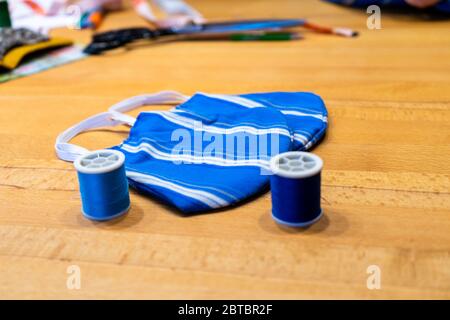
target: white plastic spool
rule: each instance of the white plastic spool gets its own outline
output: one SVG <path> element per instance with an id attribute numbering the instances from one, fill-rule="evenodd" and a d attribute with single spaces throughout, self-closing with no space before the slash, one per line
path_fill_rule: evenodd
<path id="1" fill-rule="evenodd" d="M 77 158 L 74 163 L 75 168 L 79 172 L 87 174 L 101 174 L 113 171 L 119 168 L 124 163 L 125 159 L 124 154 L 118 151 L 114 150 L 98 150 L 96 151 L 90 152 Z"/>
<path id="2" fill-rule="evenodd" d="M 317 174 L 322 170 L 323 166 L 323 162 L 321 158 L 311 153 L 305 152 L 295 151 L 280 154 L 272 158 L 270 163 L 270 167 L 273 173 L 280 176 L 287 178 L 296 179 L 301 179 L 313 176 Z"/>

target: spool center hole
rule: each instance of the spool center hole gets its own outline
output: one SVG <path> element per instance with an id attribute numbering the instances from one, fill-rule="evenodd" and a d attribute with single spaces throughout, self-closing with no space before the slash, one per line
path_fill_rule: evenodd
<path id="1" fill-rule="evenodd" d="M 105 158 L 97 158 L 92 161 L 97 164 L 101 164 L 107 161 L 106 160 Z"/>
<path id="2" fill-rule="evenodd" d="M 115 162 L 119 161 L 119 157 L 115 154 L 106 152 L 100 152 L 102 153 L 97 153 L 91 154 L 82 159 L 80 163 L 84 167 L 93 169 L 98 168 L 106 167 L 114 165 Z"/>

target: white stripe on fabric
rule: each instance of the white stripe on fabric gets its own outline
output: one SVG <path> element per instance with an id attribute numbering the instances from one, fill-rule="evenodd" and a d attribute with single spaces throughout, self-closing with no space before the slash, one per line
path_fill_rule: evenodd
<path id="1" fill-rule="evenodd" d="M 248 126 L 252 128 L 259 129 L 271 129 L 275 128 L 289 132 L 289 129 L 279 128 L 284 126 L 280 124 L 270 124 L 262 125 L 254 122 L 244 121 L 240 121 L 239 123 L 239 127 L 244 126 L 242 127 Z M 188 118 L 191 117 L 196 117 L 205 121 L 205 122 L 209 122 L 212 120 L 201 116 L 197 114 L 190 113 L 185 110 L 171 109 L 170 112 L 179 116 L 183 117 L 182 114 L 185 114 L 184 118 L 190 121 L 201 121 L 193 118 Z M 235 126 L 229 123 L 217 121 L 214 121 L 215 124 L 218 125 L 226 126 L 230 128 L 234 128 Z M 152 112 L 148 112 L 146 113 L 150 113 Z"/>
<path id="2" fill-rule="evenodd" d="M 141 144 L 145 142 L 152 145 L 155 148 L 167 150 L 168 152 L 172 152 L 173 151 L 173 147 L 168 147 L 163 145 L 152 139 L 145 137 L 139 139 L 135 144 L 128 143 L 126 144 L 133 147 L 137 147 Z M 237 160 L 241 160 L 245 159 L 251 155 L 249 154 L 248 154 L 240 156 L 236 156 L 234 153 L 214 152 L 215 156 L 215 158 L 223 159 L 225 157 L 237 157 Z M 199 152 L 195 150 L 191 150 L 193 151 L 195 156 L 200 157 L 202 157 L 202 151 Z M 265 159 L 260 156 L 256 156 L 255 159 L 259 159 L 265 161 Z M 271 159 L 269 158 L 266 160 L 268 161 Z M 218 157 L 221 156 L 221 158 Z"/>
<path id="3" fill-rule="evenodd" d="M 212 94 L 198 93 L 200 94 L 208 97 L 226 101 L 234 103 L 240 105 L 244 107 L 250 108 L 265 107 L 264 105 L 258 102 L 252 100 L 237 96 L 229 95 Z"/>
<path id="4" fill-rule="evenodd" d="M 213 194 L 200 190 L 193 189 L 187 188 L 171 182 L 163 180 L 153 176 L 132 171 L 127 171 L 127 177 L 135 181 L 140 183 L 162 187 L 173 191 L 180 194 L 182 196 L 192 198 L 203 203 L 211 208 L 218 208 L 223 207 L 229 205 L 229 202 Z"/>
<path id="5" fill-rule="evenodd" d="M 313 137 L 313 134 L 312 134 L 308 131 L 296 128 L 296 129 L 293 130 L 295 134 L 300 134 L 305 137 L 309 139 L 311 137 Z"/>
<path id="6" fill-rule="evenodd" d="M 311 114 L 308 112 L 316 112 L 317 110 L 305 107 L 299 106 L 292 106 L 280 105 L 276 104 L 273 102 L 259 97 L 258 100 L 261 101 L 268 106 L 270 106 L 276 109 L 281 110 L 289 111 L 294 110 L 301 110 L 305 111 L 306 114 Z"/>
<path id="7" fill-rule="evenodd" d="M 193 130 L 198 131 L 214 133 L 221 134 L 231 134 L 235 133 L 244 132 L 249 133 L 254 135 L 277 134 L 286 136 L 291 137 L 290 132 L 286 129 L 278 128 L 274 128 L 260 129 L 249 126 L 237 126 L 229 128 L 222 128 L 214 126 L 202 124 L 200 127 L 195 126 L 195 122 L 200 123 L 202 122 L 195 120 L 175 114 L 171 112 L 159 111 L 150 111 L 144 113 L 150 113 L 159 115 L 169 121 Z"/>
<path id="8" fill-rule="evenodd" d="M 214 194 L 221 194 L 227 197 L 225 199 L 229 198 L 235 200 L 233 201 L 238 201 L 244 196 L 240 194 L 240 198 L 239 198 L 232 194 L 221 189 L 216 188 L 211 186 L 212 185 L 201 185 L 189 183 L 171 178 L 169 182 L 188 188 L 198 190 L 205 190 L 206 193 L 209 190 L 213 191 Z M 153 174 L 151 175 L 162 180 L 167 181 L 167 179 L 164 179 L 164 176 L 160 176 Z"/>
<path id="9" fill-rule="evenodd" d="M 313 144 L 317 141 L 315 140 L 311 140 L 311 141 L 307 143 L 304 147 L 305 150 L 307 150 L 313 146 Z"/>
<path id="10" fill-rule="evenodd" d="M 216 157 L 209 157 L 179 154 L 166 153 L 159 150 L 149 144 L 144 142 L 136 146 L 132 146 L 128 144 L 124 144 L 120 147 L 124 150 L 131 153 L 137 153 L 143 151 L 147 153 L 156 159 L 160 160 L 176 162 L 185 162 L 197 164 L 208 164 L 220 166 L 253 166 L 265 168 L 270 170 L 270 166 L 269 161 L 265 160 L 255 159 L 235 160 L 231 159 L 227 159 Z"/>
<path id="11" fill-rule="evenodd" d="M 285 115 L 290 115 L 304 117 L 313 117 L 318 119 L 324 122 L 327 122 L 327 117 L 320 114 L 311 114 L 305 113 L 298 111 L 291 111 L 281 110 L 281 112 Z"/>
<path id="12" fill-rule="evenodd" d="M 302 135 L 295 133 L 294 136 L 294 140 L 300 141 L 303 145 L 304 144 L 308 142 L 308 138 Z"/>

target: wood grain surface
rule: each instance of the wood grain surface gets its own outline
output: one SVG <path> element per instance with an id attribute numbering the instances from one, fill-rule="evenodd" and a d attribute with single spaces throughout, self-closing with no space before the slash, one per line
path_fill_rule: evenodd
<path id="1" fill-rule="evenodd" d="M 305 17 L 324 24 L 353 27 L 361 32 L 360 38 L 350 39 L 307 33 L 304 41 L 284 42 L 196 42 L 172 43 L 116 52 L 100 57 L 94 57 L 39 74 L 0 85 L 0 298 L 288 298 L 450 298 L 450 21 L 427 21 L 420 17 L 382 13 L 382 30 L 367 30 L 365 12 L 336 6 L 317 0 L 285 1 L 191 0 L 192 4 L 208 18 Z M 54 153 L 54 140 L 59 133 L 84 118 L 107 109 L 112 104 L 130 96 L 173 88 L 188 95 L 198 91 L 217 93 L 240 93 L 270 91 L 312 91 L 322 96 L 328 106 L 330 123 L 326 139 L 313 151 L 324 159 L 323 186 L 324 219 L 308 229 L 297 231 L 279 227 L 270 218 L 270 192 L 242 206 L 214 214 L 183 217 L 149 198 L 131 192 L 132 209 L 127 217 L 114 222 L 94 223 L 81 217 L 77 178 L 72 165 L 58 160 Z M 74 141 L 92 150 L 115 145 L 127 136 L 127 128 L 121 127 L 81 135 Z M 132 11 L 110 14 L 101 29 L 144 24 Z M 381 268 L 381 290 L 369 290 L 366 285 L 367 267 L 375 264 Z M 66 287 L 67 267 L 78 265 L 81 271 L 81 290 L 70 290 Z M 91 31 L 57 30 L 54 34 L 88 42 Z"/>

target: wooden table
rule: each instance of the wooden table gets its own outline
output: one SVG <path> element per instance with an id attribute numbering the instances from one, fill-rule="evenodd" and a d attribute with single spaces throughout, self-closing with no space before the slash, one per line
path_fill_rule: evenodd
<path id="1" fill-rule="evenodd" d="M 449 22 L 429 21 L 386 13 L 382 17 L 382 30 L 367 30 L 365 12 L 339 7 L 315 0 L 271 1 L 198 1 L 191 1 L 206 16 L 212 18 L 285 17 L 307 17 L 324 24 L 349 26 L 362 32 L 358 39 L 349 39 L 307 33 L 304 41 L 275 43 L 209 42 L 173 43 L 91 58 L 46 72 L 0 85 L 0 298 L 340 298 L 450 298 L 450 51 Z M 116 222 L 94 223 L 81 217 L 77 179 L 73 166 L 56 159 L 53 147 L 57 134 L 86 117 L 105 110 L 112 104 L 129 96 L 171 88 L 189 94 L 199 91 L 215 93 L 239 93 L 284 90 L 289 91 L 311 91 L 323 96 L 330 114 L 330 125 L 325 141 L 313 151 L 324 159 L 323 188 L 324 218 L 318 223 L 302 232 L 278 227 L 270 217 L 270 193 L 240 207 L 219 213 L 185 218 L 150 199 L 132 192 L 132 209 L 127 217 Z M 127 136 L 127 128 L 121 128 L 85 134 L 74 140 L 78 143 L 95 150 L 117 144 Z M 130 11 L 108 15 L 102 29 L 143 23 Z M 370 265 L 378 266 L 381 272 L 381 290 L 369 290 L 366 284 Z M 66 285 L 71 265 L 79 266 L 81 273 L 81 290 L 69 290 Z M 53 33 L 88 42 L 89 31 L 59 30 Z"/>

